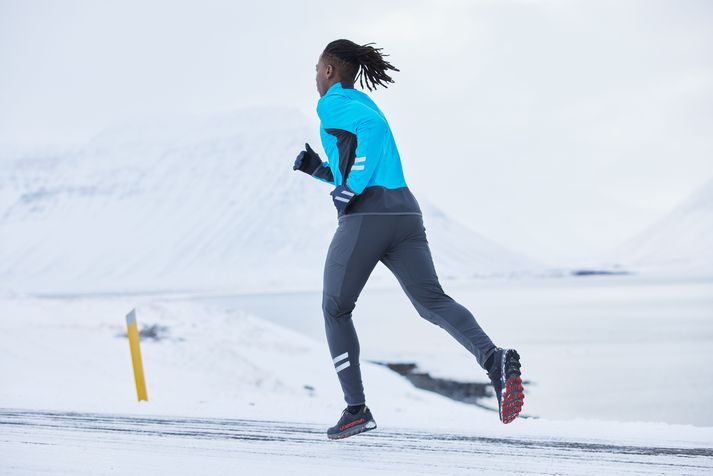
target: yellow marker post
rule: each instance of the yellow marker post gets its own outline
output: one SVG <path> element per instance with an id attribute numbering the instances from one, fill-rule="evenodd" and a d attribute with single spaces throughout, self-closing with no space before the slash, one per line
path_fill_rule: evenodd
<path id="1" fill-rule="evenodd" d="M 141 356 L 139 340 L 139 334 L 135 309 L 126 316 L 127 328 L 127 332 L 129 340 L 133 367 L 135 379 L 138 398 L 139 401 L 148 401 Z"/>

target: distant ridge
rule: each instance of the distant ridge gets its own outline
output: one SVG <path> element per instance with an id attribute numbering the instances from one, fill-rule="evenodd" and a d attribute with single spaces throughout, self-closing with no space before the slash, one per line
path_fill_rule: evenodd
<path id="1" fill-rule="evenodd" d="M 713 276 L 713 179 L 705 184 L 666 216 L 627 242 L 615 251 L 614 260 L 633 270 L 662 272 L 680 274 Z"/>
<path id="2" fill-rule="evenodd" d="M 155 121 L 112 128 L 74 150 L 21 156 L 0 163 L 0 288 L 25 292 L 63 292 L 301 288 L 320 288 L 325 253 L 336 225 L 336 213 L 329 198 L 330 186 L 291 170 L 295 155 L 316 132 L 298 111 L 276 108 L 255 108 L 212 116 Z M 419 199 L 424 210 L 427 232 L 438 271 L 444 277 L 507 275 L 538 267 L 534 263 L 491 242 L 455 222 L 431 204 Z"/>

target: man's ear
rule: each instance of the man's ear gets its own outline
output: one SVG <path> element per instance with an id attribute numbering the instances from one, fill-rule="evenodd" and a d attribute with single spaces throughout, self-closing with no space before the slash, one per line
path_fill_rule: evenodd
<path id="1" fill-rule="evenodd" d="M 334 73 L 334 69 L 332 65 L 330 64 L 328 64 L 325 69 L 325 74 L 327 79 L 330 79 L 331 77 Z"/>

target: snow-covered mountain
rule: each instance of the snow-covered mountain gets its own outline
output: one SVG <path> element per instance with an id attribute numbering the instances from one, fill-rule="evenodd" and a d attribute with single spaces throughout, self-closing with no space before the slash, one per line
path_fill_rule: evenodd
<path id="1" fill-rule="evenodd" d="M 680 274 L 713 276 L 713 180 L 710 180 L 665 217 L 627 242 L 615 251 L 614 260 L 629 269 Z"/>
<path id="2" fill-rule="evenodd" d="M 307 139 L 318 145 L 313 128 L 303 115 L 291 110 L 258 108 L 211 116 L 137 124 L 112 129 L 74 150 L 50 153 L 31 154 L 0 160 L 0 287 L 20 291 L 65 292 L 189 289 L 193 290 L 220 289 L 319 288 L 325 253 L 336 225 L 336 213 L 329 198 L 330 186 L 292 170 L 292 161 Z M 489 241 L 448 218 L 443 212 L 422 200 L 427 231 L 438 270 L 445 277 L 504 274 L 536 268 L 536 264 Z"/>

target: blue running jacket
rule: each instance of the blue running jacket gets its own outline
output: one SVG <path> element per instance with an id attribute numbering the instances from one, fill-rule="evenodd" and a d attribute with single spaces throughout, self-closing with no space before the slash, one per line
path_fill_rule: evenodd
<path id="1" fill-rule="evenodd" d="M 336 82 L 318 102 L 317 112 L 321 122 L 319 135 L 328 160 L 311 176 L 339 187 L 344 185 L 354 195 L 346 209 L 338 215 L 377 214 L 422 214 L 418 203 L 406 184 L 396 144 L 385 116 L 367 94 Z"/>

